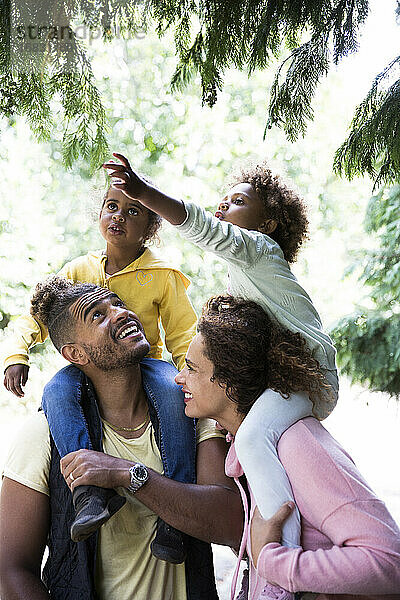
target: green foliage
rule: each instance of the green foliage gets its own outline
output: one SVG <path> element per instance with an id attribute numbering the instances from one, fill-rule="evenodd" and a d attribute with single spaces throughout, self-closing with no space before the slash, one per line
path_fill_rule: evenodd
<path id="1" fill-rule="evenodd" d="M 67 3 L 56 0 L 50 2 L 30 3 L 23 0 L 14 4 L 7 0 L 0 5 L 0 114 L 12 120 L 19 116 L 25 116 L 38 140 L 48 140 L 59 135 L 60 126 L 63 122 L 62 144 L 65 164 L 69 166 L 80 156 L 92 166 L 92 171 L 104 159 L 108 151 L 106 139 L 106 117 L 94 79 L 91 67 L 81 43 L 72 33 L 70 26 L 71 17 Z M 88 21 L 92 16 L 96 3 L 85 3 Z M 45 23 L 44 28 L 48 27 L 48 34 L 40 33 L 38 23 Z M 29 40 L 31 45 L 23 46 L 18 31 L 22 32 L 24 41 Z"/>
<path id="2" fill-rule="evenodd" d="M 306 198 L 311 208 L 312 242 L 301 254 L 295 273 L 318 304 L 325 323 L 338 318 L 346 305 L 350 311 L 355 292 L 339 284 L 343 268 L 341 256 L 363 243 L 359 240 L 360 204 L 369 183 L 339 181 L 331 173 L 330 162 L 343 119 L 342 110 L 350 110 L 343 102 L 337 111 L 335 94 L 344 95 L 337 77 L 319 98 L 317 122 L 305 138 L 288 147 L 281 131 L 274 129 L 264 143 L 261 134 L 265 116 L 265 93 L 263 88 L 268 73 L 255 72 L 250 80 L 242 72 L 230 71 L 227 75 L 223 94 L 212 110 L 202 106 L 195 83 L 187 86 L 182 94 L 171 94 L 168 85 L 175 68 L 174 46 L 149 33 L 144 39 L 114 40 L 106 46 L 99 41 L 92 46 L 92 66 L 99 83 L 99 92 L 110 121 L 109 146 L 127 155 L 135 168 L 151 177 L 160 188 L 176 197 L 194 201 L 207 208 L 215 208 L 225 188 L 225 176 L 237 162 L 269 158 L 272 170 L 288 175 Z M 57 270 L 67 261 L 90 250 L 102 249 L 104 243 L 97 230 L 97 213 L 107 182 L 98 170 L 92 177 L 88 165 L 81 157 L 66 173 L 57 140 L 35 143 L 23 118 L 14 123 L 2 124 L 2 208 L 4 217 L 0 224 L 0 310 L 12 323 L 17 315 L 27 310 L 32 289 L 38 280 Z M 227 289 L 226 265 L 207 253 L 202 252 L 181 238 L 172 227 L 162 225 L 160 253 L 183 270 L 192 280 L 189 295 L 198 313 L 207 297 Z M 41 387 L 62 362 L 50 346 L 45 344 L 32 353 L 32 365 L 25 400 L 19 401 L 4 390 L 0 390 L 0 402 L 11 406 L 36 404 L 41 395 Z M 5 341 L 9 331 L 0 331 L 0 341 Z"/>
<path id="3" fill-rule="evenodd" d="M 109 0 L 89 1 L 43 0 L 37 3 L 21 0 L 11 14 L 11 0 L 4 0 L 0 8 L 0 113 L 7 117 L 26 116 L 39 140 L 57 136 L 62 122 L 62 143 L 64 162 L 68 167 L 79 157 L 90 163 L 92 170 L 101 163 L 107 151 L 105 114 L 84 44 L 76 32 L 85 31 L 85 46 L 91 45 L 93 35 L 107 42 L 118 36 L 133 36 L 148 30 L 154 25 L 160 36 L 173 30 L 178 63 L 171 78 L 173 90 L 182 90 L 196 74 L 200 75 L 203 103 L 210 107 L 214 105 L 223 86 L 227 69 L 232 66 L 252 74 L 257 69 L 264 69 L 286 49 L 291 52 L 285 76 L 282 64 L 275 81 L 267 124 L 283 126 L 290 141 L 305 133 L 307 121 L 313 118 L 311 104 L 317 84 L 327 72 L 329 65 L 328 54 L 331 46 L 334 63 L 356 49 L 358 29 L 365 20 L 368 12 L 368 0 L 304 0 L 293 2 L 278 0 L 236 0 L 229 2 L 210 0 L 199 2 L 192 0 L 169 1 L 153 0 Z M 34 52 L 19 52 L 18 27 L 22 28 L 27 39 L 28 25 L 34 23 L 35 40 L 40 37 L 39 51 Z M 37 25 L 45 21 L 45 33 L 38 35 Z M 60 38 L 60 32 L 67 33 L 67 40 Z M 310 41 L 300 43 L 306 35 Z"/>
<path id="4" fill-rule="evenodd" d="M 307 121 L 313 117 L 311 102 L 318 83 L 327 72 L 329 67 L 328 53 L 330 39 L 333 47 L 333 60 L 336 64 L 343 56 L 357 49 L 357 31 L 368 15 L 368 0 L 334 2 L 314 1 L 291 2 L 256 0 L 236 0 L 230 3 L 211 0 L 196 5 L 191 2 L 149 2 L 151 10 L 161 33 L 173 25 L 176 33 L 176 46 L 179 62 L 172 81 L 175 88 L 182 89 L 196 72 L 201 76 L 203 102 L 211 106 L 216 102 L 218 91 L 222 89 L 224 72 L 228 66 L 245 69 L 251 74 L 256 68 L 263 69 L 270 65 L 273 58 L 277 58 L 286 45 L 292 52 L 279 68 L 272 88 L 267 127 L 274 125 L 283 126 L 289 140 L 293 141 L 300 134 L 304 135 Z M 284 80 L 280 81 L 284 65 L 289 59 L 290 65 L 286 72 Z M 300 44 L 300 38 L 310 32 L 310 41 Z M 192 28 L 196 31 L 194 38 L 190 35 Z M 196 17 L 198 24 L 192 24 Z"/>
<path id="5" fill-rule="evenodd" d="M 352 381 L 368 385 L 373 391 L 383 391 L 399 398 L 400 392 L 400 314 L 385 314 L 380 311 L 368 311 L 355 313 L 342 319 L 331 332 L 338 354 L 338 361 L 342 372 L 350 377 Z"/>
<path id="6" fill-rule="evenodd" d="M 291 142 L 295 141 L 300 133 L 304 136 L 307 126 L 307 121 L 313 119 L 313 110 L 311 105 L 316 87 L 321 77 L 327 74 L 329 66 L 328 55 L 328 41 L 326 36 L 314 35 L 312 39 L 295 49 L 279 68 L 272 85 L 268 120 L 266 130 L 274 125 L 283 127 L 287 137 Z M 281 72 L 287 61 L 291 62 L 287 70 L 284 82 L 280 83 Z"/>
<path id="7" fill-rule="evenodd" d="M 334 164 L 334 168 L 339 175 L 344 175 L 349 179 L 366 173 L 374 179 L 375 187 L 379 187 L 382 183 L 389 184 L 400 180 L 400 155 L 399 132 L 400 96 L 400 79 L 398 78 L 400 65 L 400 56 L 398 56 L 376 77 L 371 88 L 363 101 L 358 106 L 352 121 L 348 137 L 336 152 Z"/>
<path id="8" fill-rule="evenodd" d="M 383 190 L 377 195 L 371 198 L 367 208 L 365 225 L 367 233 L 379 235 L 379 247 L 375 250 L 370 250 L 366 252 L 361 280 L 372 289 L 370 296 L 377 306 L 383 310 L 390 309 L 394 310 L 399 307 L 400 289 L 400 186 L 396 186 L 387 190 Z"/>
<path id="9" fill-rule="evenodd" d="M 367 233 L 378 238 L 379 243 L 376 249 L 367 249 L 355 267 L 362 269 L 360 279 L 370 289 L 369 302 L 373 304 L 373 309 L 363 309 L 357 313 L 343 318 L 331 332 L 338 351 L 338 361 L 342 371 L 351 377 L 353 381 L 365 383 L 375 390 L 384 391 L 396 396 L 400 396 L 400 302 L 400 185 L 387 190 L 383 190 L 377 195 L 372 197 L 367 208 L 365 226 Z"/>

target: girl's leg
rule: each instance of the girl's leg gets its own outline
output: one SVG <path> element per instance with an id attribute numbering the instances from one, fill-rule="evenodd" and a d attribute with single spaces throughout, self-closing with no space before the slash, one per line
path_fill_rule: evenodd
<path id="1" fill-rule="evenodd" d="M 312 414 L 312 404 L 306 394 L 299 393 L 291 395 L 289 399 L 285 399 L 279 394 L 271 390 L 266 390 L 257 400 L 241 425 L 235 438 L 235 447 L 237 455 L 248 481 L 256 503 L 262 515 L 266 519 L 270 518 L 280 507 L 283 503 L 289 500 L 294 500 L 289 480 L 277 454 L 277 444 L 282 433 L 297 421 Z M 296 508 L 284 525 L 282 535 L 282 544 L 293 548 L 300 545 L 300 515 Z"/>
<path id="2" fill-rule="evenodd" d="M 177 370 L 170 364 L 160 360 L 150 359 L 144 359 L 141 364 L 143 383 L 147 396 L 157 415 L 158 423 L 161 435 L 160 444 L 161 457 L 163 462 L 164 474 L 168 477 L 177 481 L 188 483 L 196 483 L 196 434 L 194 420 L 185 415 L 183 397 L 180 389 L 174 381 Z"/>
<path id="3" fill-rule="evenodd" d="M 181 389 L 175 384 L 174 378 L 177 372 L 176 368 L 162 360 L 144 359 L 141 364 L 143 386 L 157 421 L 155 430 L 158 440 L 165 476 L 181 482 L 195 483 L 196 479 L 195 459 L 196 455 L 196 433 L 194 420 L 185 416 L 184 405 Z M 178 564 L 184 561 L 187 556 L 182 533 L 158 518 L 156 535 L 151 544 L 152 554 L 158 559 Z"/>
<path id="4" fill-rule="evenodd" d="M 71 365 L 60 370 L 45 386 L 42 399 L 42 406 L 48 422 L 50 431 L 60 456 L 63 457 L 70 452 L 83 448 L 92 449 L 87 426 L 81 404 L 81 395 L 83 375 L 79 369 Z"/>
<path id="5" fill-rule="evenodd" d="M 92 449 L 87 424 L 81 404 L 83 382 L 84 378 L 83 373 L 77 368 L 71 365 L 59 371 L 45 387 L 42 400 L 42 406 L 48 422 L 50 431 L 60 457 L 82 448 Z M 76 542 L 84 540 L 95 531 L 125 504 L 125 498 L 117 494 L 114 490 L 101 488 L 96 486 L 79 486 L 73 490 L 72 498 L 76 516 L 71 524 L 71 539 Z"/>

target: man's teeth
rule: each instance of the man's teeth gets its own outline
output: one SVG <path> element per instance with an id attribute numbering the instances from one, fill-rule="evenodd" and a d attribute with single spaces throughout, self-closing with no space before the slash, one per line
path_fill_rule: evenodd
<path id="1" fill-rule="evenodd" d="M 127 336 L 133 333 L 137 333 L 138 331 L 138 327 L 135 325 L 133 325 L 125 329 L 124 330 L 121 334 L 117 336 L 117 339 L 123 339 Z"/>
<path id="2" fill-rule="evenodd" d="M 192 394 L 188 392 L 185 392 L 185 398 L 190 399 L 192 398 Z"/>

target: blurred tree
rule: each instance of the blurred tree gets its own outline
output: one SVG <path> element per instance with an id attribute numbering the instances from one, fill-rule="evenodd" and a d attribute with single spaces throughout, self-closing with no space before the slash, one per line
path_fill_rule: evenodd
<path id="1" fill-rule="evenodd" d="M 354 264 L 353 269 L 361 269 L 360 281 L 368 287 L 369 293 L 364 308 L 360 308 L 354 313 L 341 319 L 332 332 L 338 352 L 338 360 L 343 372 L 350 376 L 352 380 L 366 384 L 373 390 L 384 391 L 396 396 L 400 395 L 400 263 L 400 186 L 395 186 L 387 190 L 383 190 L 371 198 L 367 208 L 365 223 L 366 232 L 378 240 L 377 248 L 364 250 Z"/>
<path id="2" fill-rule="evenodd" d="M 351 99 L 338 105 L 337 97 L 344 98 L 344 89 L 337 74 L 331 73 L 326 87 L 317 98 L 318 116 L 305 138 L 288 146 L 281 131 L 274 128 L 263 143 L 260 134 L 264 118 L 266 73 L 256 72 L 250 80 L 242 72 L 229 70 L 218 104 L 211 109 L 202 106 L 195 81 L 182 92 L 171 94 L 168 84 L 176 66 L 173 47 L 149 33 L 144 39 L 114 40 L 106 46 L 99 39 L 90 50 L 93 70 L 110 124 L 110 147 L 126 154 L 136 168 L 151 177 L 157 185 L 174 195 L 198 202 L 205 207 L 215 207 L 223 190 L 226 175 L 235 163 L 268 157 L 272 162 L 272 168 L 285 176 L 286 172 L 308 201 L 312 214 L 312 241 L 301 255 L 295 269 L 313 298 L 318 299 L 321 313 L 327 323 L 335 319 L 345 310 L 351 310 L 354 293 L 347 281 L 339 286 L 344 260 L 352 249 L 363 243 L 360 233 L 360 206 L 369 183 L 340 181 L 332 175 L 330 166 L 334 149 L 344 130 L 344 122 L 351 109 Z M 2 224 L 0 239 L 0 310 L 11 319 L 29 308 L 29 296 L 36 282 L 49 273 L 57 270 L 67 261 L 90 250 L 103 247 L 103 241 L 97 230 L 97 212 L 107 184 L 100 170 L 91 177 L 89 164 L 81 158 L 76 161 L 73 169 L 66 172 L 57 141 L 35 143 L 23 118 L 3 126 L 1 206 L 9 221 Z M 163 225 L 161 252 L 165 253 L 193 280 L 188 292 L 198 312 L 208 296 L 226 289 L 226 269 L 224 264 L 180 238 L 172 228 Z M 40 388 L 35 381 L 45 382 L 59 364 L 50 348 L 38 347 L 32 361 L 32 371 L 26 402 L 37 399 Z M 17 402 L 9 393 L 0 391 L 0 403 Z M 55 125 L 58 133 L 63 127 L 60 119 Z"/>
<path id="3" fill-rule="evenodd" d="M 303 0 L 299 2 L 283 2 L 279 0 L 192 1 L 126 0 L 100 0 L 96 2 L 56 0 L 34 3 L 24 0 L 5 0 L 0 7 L 0 86 L 2 93 L 1 112 L 8 117 L 24 113 L 29 119 L 32 127 L 39 138 L 48 139 L 52 128 L 52 116 L 60 114 L 50 103 L 58 95 L 62 109 L 60 117 L 64 120 L 63 145 L 64 161 L 69 166 L 80 154 L 94 166 L 100 162 L 107 149 L 105 134 L 105 113 L 95 85 L 90 63 L 85 52 L 85 45 L 99 34 L 105 41 L 121 35 L 137 35 L 143 30 L 154 26 L 160 36 L 168 30 L 173 31 L 178 62 L 172 78 L 172 88 L 182 89 L 194 75 L 200 74 L 203 102 L 211 106 L 215 103 L 228 67 L 232 66 L 252 74 L 257 69 L 264 69 L 285 50 L 289 54 L 278 69 L 272 89 L 267 126 L 282 125 L 290 141 L 305 133 L 307 121 L 313 117 L 312 102 L 317 84 L 328 72 L 331 54 L 335 65 L 345 55 L 357 49 L 357 34 L 368 13 L 368 0 Z"/>

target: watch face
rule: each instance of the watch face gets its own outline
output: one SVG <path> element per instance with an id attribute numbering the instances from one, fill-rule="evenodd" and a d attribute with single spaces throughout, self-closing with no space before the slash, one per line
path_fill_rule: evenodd
<path id="1" fill-rule="evenodd" d="M 134 464 L 134 476 L 137 480 L 141 482 L 145 482 L 147 479 L 148 475 L 147 470 L 144 466 L 140 464 L 136 464 L 135 466 Z"/>

